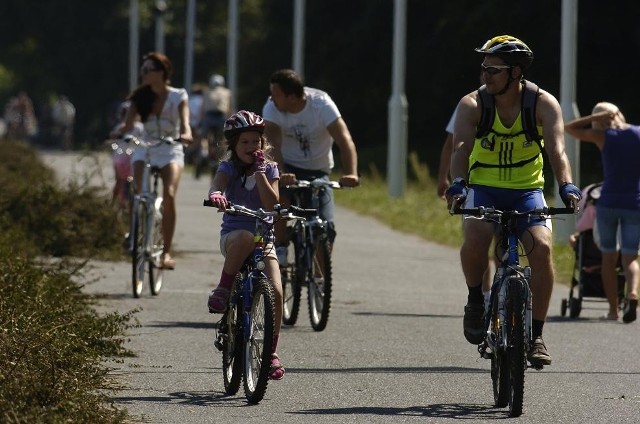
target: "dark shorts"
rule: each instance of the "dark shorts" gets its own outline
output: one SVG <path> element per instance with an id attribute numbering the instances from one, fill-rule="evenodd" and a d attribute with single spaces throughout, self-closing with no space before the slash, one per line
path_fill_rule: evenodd
<path id="1" fill-rule="evenodd" d="M 319 216 L 323 219 L 327 221 L 328 235 L 331 242 L 335 240 L 336 234 L 334 221 L 335 215 L 335 206 L 332 188 L 327 188 L 321 196 L 319 200 Z M 297 179 L 310 181 L 319 178 L 330 182 L 330 177 L 326 172 L 318 170 L 308 170 L 299 168 L 286 164 L 285 165 L 284 173 L 291 173 L 295 174 Z M 293 189 L 282 188 L 280 191 L 281 195 L 291 199 Z M 303 204 L 301 207 L 311 208 L 311 200 L 310 195 L 303 199 Z"/>
<path id="2" fill-rule="evenodd" d="M 477 185 L 471 185 L 463 208 L 470 208 L 482 206 L 487 207 L 492 207 L 499 210 L 507 210 L 526 211 L 547 206 L 542 189 L 509 189 L 499 188 Z M 551 230 L 551 223 L 548 219 L 521 217 L 518 222 L 518 234 L 519 236 L 524 232 L 526 228 L 539 225 L 546 226 Z"/>

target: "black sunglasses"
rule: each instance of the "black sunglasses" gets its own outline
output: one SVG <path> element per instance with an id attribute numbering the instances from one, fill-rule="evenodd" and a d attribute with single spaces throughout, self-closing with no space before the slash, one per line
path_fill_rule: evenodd
<path id="1" fill-rule="evenodd" d="M 156 71 L 160 71 L 160 69 L 148 66 L 144 66 L 140 68 L 140 73 L 143 75 L 147 74 L 147 73 Z"/>
<path id="2" fill-rule="evenodd" d="M 505 65 L 498 65 L 486 66 L 483 64 L 481 64 L 481 72 L 485 72 L 489 74 L 490 75 L 496 75 L 503 71 L 502 70 L 511 68 L 511 66 Z"/>

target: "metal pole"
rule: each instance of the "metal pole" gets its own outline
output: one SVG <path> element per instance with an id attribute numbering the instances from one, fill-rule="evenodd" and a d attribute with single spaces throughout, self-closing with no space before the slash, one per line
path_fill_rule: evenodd
<path id="1" fill-rule="evenodd" d="M 195 30 L 196 6 L 196 0 L 188 0 L 187 5 L 186 28 L 185 51 L 185 65 L 184 86 L 189 92 L 191 89 L 193 81 L 194 59 L 194 36 Z"/>
<path id="2" fill-rule="evenodd" d="M 305 12 L 306 0 L 295 0 L 294 5 L 294 20 L 293 43 L 293 68 L 300 76 L 304 77 L 304 49 L 305 27 Z"/>
<path id="3" fill-rule="evenodd" d="M 404 92 L 405 82 L 405 65 L 406 59 L 405 55 L 406 33 L 406 0 L 394 0 L 394 25 L 393 58 L 392 93 L 388 103 L 388 164 L 387 168 L 388 182 L 388 192 L 391 197 L 403 197 L 406 185 L 407 151 L 408 103 Z"/>
<path id="4" fill-rule="evenodd" d="M 577 40 L 577 0 L 562 0 L 561 54 L 561 81 L 560 98 L 563 117 L 566 122 L 578 116 L 575 102 L 576 96 L 576 68 L 577 56 L 576 52 Z M 580 188 L 580 149 L 579 142 L 569 135 L 565 135 L 565 149 L 573 172 L 573 183 Z M 555 220 L 554 225 L 554 233 L 556 242 L 567 244 L 569 235 L 573 232 L 575 225 L 575 217 L 569 215 L 566 220 Z M 558 191 L 558 186 L 556 181 L 555 201 L 558 206 L 562 204 Z"/>
<path id="5" fill-rule="evenodd" d="M 129 17 L 129 90 L 132 91 L 137 85 L 138 78 L 139 36 L 139 0 L 130 0 Z"/>
<path id="6" fill-rule="evenodd" d="M 164 15 L 168 6 L 164 0 L 156 0 L 155 3 L 154 14 L 155 12 L 155 50 L 158 52 L 165 53 L 164 32 Z"/>
<path id="7" fill-rule="evenodd" d="M 229 0 L 228 32 L 227 47 L 227 64 L 228 68 L 227 75 L 229 83 L 228 86 L 231 92 L 232 111 L 236 109 L 237 77 L 237 36 L 239 23 L 238 0 Z"/>

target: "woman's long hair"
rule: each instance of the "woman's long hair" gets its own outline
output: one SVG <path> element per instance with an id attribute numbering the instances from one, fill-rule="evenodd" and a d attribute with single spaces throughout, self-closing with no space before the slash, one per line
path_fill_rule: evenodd
<path id="1" fill-rule="evenodd" d="M 136 105 L 135 106 L 137 111 L 141 118 L 141 122 L 146 122 L 151 112 L 157 96 L 152 90 L 149 85 L 140 85 L 126 98 Z M 159 52 L 150 52 L 143 56 L 143 63 L 146 61 L 152 61 L 154 64 L 154 68 L 162 70 L 164 83 L 169 84 L 172 73 L 172 64 L 167 56 Z"/>

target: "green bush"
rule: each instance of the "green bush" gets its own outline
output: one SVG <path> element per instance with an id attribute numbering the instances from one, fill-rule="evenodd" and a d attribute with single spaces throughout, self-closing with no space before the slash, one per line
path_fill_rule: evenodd
<path id="1" fill-rule="evenodd" d="M 82 291 L 76 281 L 85 281 L 82 271 L 87 261 L 69 258 L 116 257 L 120 255 L 121 229 L 108 199 L 95 194 L 95 189 L 73 185 L 65 189 L 56 187 L 53 171 L 44 166 L 35 151 L 22 143 L 2 142 L 0 146 L 0 225 L 0 362 L 0 423 L 119 423 L 127 421 L 127 413 L 110 404 L 107 395 L 119 387 L 110 377 L 106 362 L 133 355 L 124 346 L 135 310 L 123 315 L 116 312 L 100 315 L 94 309 L 94 300 Z M 67 258 L 52 260 L 54 256 Z"/>
<path id="2" fill-rule="evenodd" d="M 3 142 L 0 146 L 0 186 L 4 187 L 0 195 L 0 231 L 22 232 L 25 238 L 21 243 L 25 251 L 60 257 L 69 256 L 91 258 L 115 259 L 120 257 L 122 237 L 126 230 L 126 223 L 120 221 L 111 204 L 111 199 L 97 195 L 95 187 L 73 183 L 63 189 L 57 186 L 53 171 L 43 165 L 35 151 L 27 145 L 21 143 Z"/>
<path id="3" fill-rule="evenodd" d="M 130 355 L 124 347 L 126 330 L 133 313 L 125 314 L 112 313 L 100 317 L 92 307 L 92 301 L 71 278 L 78 273 L 82 265 L 64 261 L 53 264 L 36 263 L 15 252 L 12 240 L 0 234 L 0 315 L 0 422 L 84 422 L 101 423 L 122 422 L 126 413 L 107 406 L 105 390 L 116 387 L 110 379 L 103 361 Z"/>

